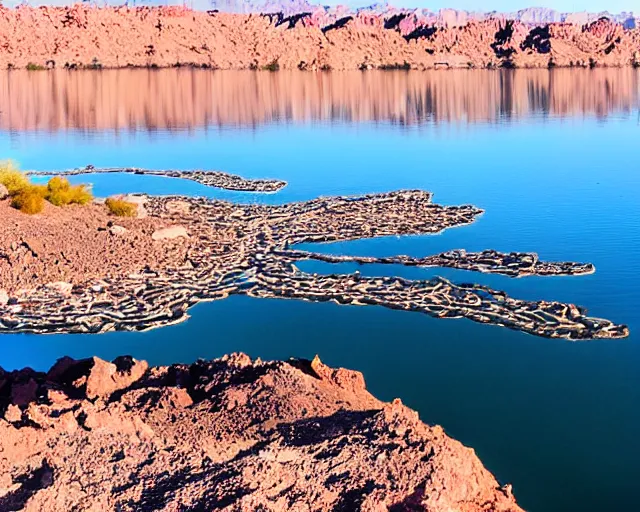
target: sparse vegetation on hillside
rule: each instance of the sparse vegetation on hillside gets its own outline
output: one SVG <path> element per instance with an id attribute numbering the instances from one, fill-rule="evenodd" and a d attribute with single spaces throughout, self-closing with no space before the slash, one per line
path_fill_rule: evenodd
<path id="1" fill-rule="evenodd" d="M 112 197 L 106 199 L 105 204 L 109 210 L 111 214 L 121 217 L 132 217 L 136 216 L 137 208 L 136 204 L 129 202 L 119 198 Z"/>
<path id="2" fill-rule="evenodd" d="M 11 197 L 11 206 L 26 214 L 36 214 L 42 212 L 44 208 L 44 202 L 43 191 L 41 187 L 33 185 L 29 185 L 22 189 Z"/>
<path id="3" fill-rule="evenodd" d="M 46 185 L 31 183 L 26 174 L 20 171 L 15 163 L 11 161 L 0 162 L 0 183 L 6 187 L 11 199 L 11 206 L 24 213 L 31 214 L 40 213 L 44 208 L 45 200 L 56 206 L 65 206 L 71 204 L 85 205 L 94 199 L 88 185 L 71 185 L 66 178 L 58 176 L 52 177 Z"/>
<path id="4" fill-rule="evenodd" d="M 263 70 L 270 71 L 274 72 L 279 70 L 281 68 L 277 59 L 275 59 L 263 67 Z"/>
<path id="5" fill-rule="evenodd" d="M 0 162 L 0 183 L 6 187 L 9 195 L 13 195 L 30 185 L 28 177 L 18 169 L 15 163 L 9 160 Z"/>
<path id="6" fill-rule="evenodd" d="M 49 180 L 47 187 L 47 193 L 45 197 L 51 204 L 58 206 L 63 206 L 71 204 L 78 204 L 83 205 L 89 203 L 94 197 L 86 185 L 71 185 L 67 179 L 59 176 L 55 176 Z"/>

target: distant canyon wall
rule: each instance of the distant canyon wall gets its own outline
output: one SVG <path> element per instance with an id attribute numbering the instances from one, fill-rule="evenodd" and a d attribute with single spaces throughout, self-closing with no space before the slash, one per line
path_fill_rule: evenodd
<path id="1" fill-rule="evenodd" d="M 163 130 L 187 130 L 209 127 L 257 126 L 270 123 L 333 121 L 394 123 L 398 125 L 436 124 L 446 122 L 496 122 L 528 116 L 584 116 L 636 115 L 640 101 L 640 70 L 629 68 L 586 69 L 468 71 L 464 70 L 412 72 L 384 71 L 326 73 L 217 71 L 182 68 L 162 70 L 131 69 L 95 71 L 58 71 L 42 72 L 15 71 L 0 73 L 0 129 L 5 131 L 128 130 L 148 131 Z"/>
<path id="2" fill-rule="evenodd" d="M 70 8 L 34 8 L 0 9 L 0 68 L 163 67 L 186 65 L 220 69 L 260 69 L 347 70 L 385 68 L 420 69 L 443 68 L 547 67 L 566 66 L 596 67 L 607 66 L 640 66 L 640 28 L 626 29 L 620 24 L 604 19 L 587 24 L 555 23 L 533 27 L 522 22 L 497 19 L 474 21 L 458 27 L 444 27 L 430 24 L 415 13 L 383 13 L 363 12 L 338 18 L 323 10 L 288 17 L 284 15 L 233 14 L 193 11 L 179 7 L 151 8 L 94 8 L 77 5 Z"/>
<path id="3" fill-rule="evenodd" d="M 68 7 L 78 4 L 103 7 L 108 5 L 113 7 L 127 5 L 132 7 L 171 6 L 185 6 L 195 10 L 206 11 L 215 9 L 222 12 L 248 14 L 253 13 L 272 13 L 281 12 L 287 15 L 306 12 L 323 11 L 328 15 L 338 18 L 359 13 L 376 13 L 389 16 L 400 13 L 406 13 L 417 16 L 425 23 L 443 26 L 457 26 L 466 24 L 471 21 L 481 21 L 493 18 L 518 21 L 531 25 L 538 25 L 563 22 L 584 25 L 604 17 L 621 24 L 626 28 L 634 28 L 640 24 L 640 11 L 611 12 L 607 11 L 593 12 L 584 11 L 574 12 L 563 12 L 543 7 L 529 7 L 510 12 L 488 11 L 471 11 L 455 8 L 456 2 L 451 2 L 451 7 L 434 10 L 414 7 L 420 2 L 409 0 L 393 5 L 386 1 L 378 2 L 355 1 L 327 2 L 320 0 L 27 0 L 4 0 L 3 5 L 14 7 L 19 5 Z"/>

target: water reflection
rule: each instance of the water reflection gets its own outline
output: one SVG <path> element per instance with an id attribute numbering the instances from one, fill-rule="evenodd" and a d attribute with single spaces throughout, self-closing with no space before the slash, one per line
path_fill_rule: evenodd
<path id="1" fill-rule="evenodd" d="M 218 71 L 183 69 L 149 70 L 143 68 L 101 71 L 61 71 L 41 72 L 11 71 L 0 74 L 0 130 L 54 131 L 71 129 L 86 130 L 180 130 L 214 126 L 256 126 L 267 123 L 324 121 L 385 122 L 407 125 L 447 122 L 495 122 L 534 115 L 567 116 L 582 115 L 604 117 L 614 114 L 629 114 L 638 109 L 640 93 L 640 69 L 559 70 L 390 72 L 380 71 L 335 73 Z"/>

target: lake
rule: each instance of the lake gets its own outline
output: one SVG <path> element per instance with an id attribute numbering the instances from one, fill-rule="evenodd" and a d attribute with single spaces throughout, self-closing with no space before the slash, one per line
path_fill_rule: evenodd
<path id="1" fill-rule="evenodd" d="M 126 353 L 158 365 L 213 357 L 238 350 L 263 359 L 320 356 L 326 364 L 362 370 L 371 393 L 387 401 L 399 396 L 427 422 L 441 424 L 449 435 L 474 448 L 484 464 L 502 482 L 512 482 L 517 500 L 527 510 L 543 512 L 637 510 L 637 487 L 640 470 L 640 155 L 640 70 L 633 69 L 313 73 L 227 72 L 183 69 L 56 72 L 5 72 L 0 74 L 0 157 L 16 159 L 24 169 L 53 170 L 87 165 L 221 170 L 246 176 L 284 179 L 290 184 L 278 194 L 264 195 L 219 191 L 190 182 L 137 175 L 98 175 L 74 177 L 74 182 L 92 182 L 96 196 L 128 192 L 201 195 L 243 202 L 281 203 L 337 194 L 358 194 L 416 187 L 434 192 L 434 202 L 453 205 L 471 203 L 486 210 L 476 223 L 432 236 L 392 237 L 316 246 L 313 250 L 367 256 L 406 254 L 418 257 L 450 249 L 538 251 L 542 259 L 593 262 L 597 273 L 588 276 L 514 279 L 455 270 L 370 266 L 359 268 L 366 275 L 397 275 L 417 279 L 441 275 L 454 281 L 486 284 L 519 298 L 569 301 L 586 306 L 591 315 L 630 325 L 631 335 L 627 339 L 578 342 L 544 339 L 498 327 L 377 308 L 236 297 L 195 307 L 189 322 L 145 333 L 115 333 L 98 336 L 1 336 L 0 366 L 9 369 L 28 366 L 44 370 L 61 355 L 113 357 Z M 302 262 L 300 268 L 315 272 L 354 271 L 354 265 Z"/>

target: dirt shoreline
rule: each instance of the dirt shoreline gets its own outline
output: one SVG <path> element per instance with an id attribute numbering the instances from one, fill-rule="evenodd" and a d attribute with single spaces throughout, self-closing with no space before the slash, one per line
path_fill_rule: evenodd
<path id="1" fill-rule="evenodd" d="M 81 68 L 166 67 L 189 65 L 214 69 L 300 69 L 304 70 L 490 68 L 504 67 L 519 68 L 622 66 L 640 66 L 640 28 L 627 30 L 605 18 L 583 26 L 558 23 L 535 27 L 500 19 L 472 22 L 462 27 L 442 27 L 430 25 L 409 16 L 363 13 L 338 19 L 327 18 L 324 11 L 284 18 L 277 15 L 247 15 L 192 11 L 181 7 L 97 8 L 76 5 L 72 7 L 53 7 L 0 9 L 0 68 Z"/>
<path id="2" fill-rule="evenodd" d="M 397 400 L 385 404 L 368 393 L 361 372 L 327 367 L 318 359 L 263 362 L 240 353 L 214 360 L 154 367 L 126 356 L 109 363 L 96 358 L 77 361 L 63 357 L 45 374 L 28 369 L 0 373 L 0 509 L 51 512 L 66 510 L 173 511 L 179 510 L 272 511 L 371 511 L 376 510 L 446 512 L 522 512 L 508 485 L 502 485 L 485 469 L 473 450 L 448 437 L 441 427 L 423 424 L 416 413 Z"/>

